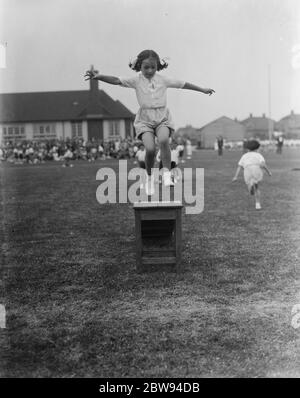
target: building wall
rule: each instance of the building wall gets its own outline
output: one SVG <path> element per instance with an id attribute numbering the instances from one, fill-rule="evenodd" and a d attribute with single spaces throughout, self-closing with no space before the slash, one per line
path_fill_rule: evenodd
<path id="1" fill-rule="evenodd" d="M 27 123 L 10 123 L 0 124 L 0 144 L 13 140 L 19 141 L 26 140 L 31 140 L 35 141 L 45 139 L 60 139 L 64 140 L 68 138 L 72 139 L 72 123 L 69 121 L 60 121 L 56 122 L 49 122 Z M 87 141 L 88 135 L 87 121 L 79 122 L 81 124 L 81 128 L 82 138 Z M 44 134 L 40 134 L 40 128 L 44 129 Z M 6 135 L 10 130 L 13 134 Z M 19 134 L 15 134 L 18 132 L 19 130 Z"/>
<path id="2" fill-rule="evenodd" d="M 244 137 L 245 133 L 245 128 L 240 124 L 230 120 L 230 119 L 225 118 L 221 119 L 215 121 L 201 129 L 200 133 L 201 147 L 204 148 L 214 148 L 214 144 L 216 140 L 217 136 L 221 135 L 227 141 L 242 141 Z"/>
<path id="3" fill-rule="evenodd" d="M 259 139 L 268 139 L 269 135 L 269 131 L 265 129 L 246 129 L 246 131 L 245 138 L 250 139 L 256 138 Z"/>
<path id="4" fill-rule="evenodd" d="M 104 120 L 103 123 L 103 139 L 104 141 L 113 140 L 117 138 L 121 138 L 122 139 L 126 137 L 125 119 L 120 119 L 122 120 Z"/>
<path id="5" fill-rule="evenodd" d="M 133 124 L 131 120 L 129 119 L 127 119 L 123 122 L 125 122 L 125 131 L 126 137 L 132 137 L 132 138 L 134 137 Z"/>
<path id="6" fill-rule="evenodd" d="M 278 130 L 284 133 L 287 138 L 300 138 L 300 118 L 299 114 L 298 117 L 293 113 L 287 117 L 282 119 L 277 123 L 278 125 Z"/>

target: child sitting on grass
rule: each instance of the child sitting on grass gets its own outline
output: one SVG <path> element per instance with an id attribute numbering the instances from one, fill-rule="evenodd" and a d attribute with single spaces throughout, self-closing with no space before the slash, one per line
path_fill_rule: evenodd
<path id="1" fill-rule="evenodd" d="M 267 167 L 264 157 L 259 153 L 257 152 L 260 146 L 259 142 L 255 140 L 250 140 L 247 145 L 248 152 L 243 155 L 238 163 L 238 167 L 232 181 L 234 182 L 237 181 L 238 176 L 241 170 L 244 169 L 244 179 L 250 193 L 250 194 L 255 196 L 255 207 L 258 211 L 261 209 L 260 196 L 260 191 L 258 187 L 259 182 L 261 182 L 263 178 L 263 168 L 271 177 L 271 173 Z"/>
<path id="2" fill-rule="evenodd" d="M 68 147 L 64 155 L 63 156 L 64 163 L 63 163 L 62 167 L 73 167 L 73 164 L 71 163 L 70 162 L 71 159 L 73 159 L 73 153 L 69 147 Z"/>

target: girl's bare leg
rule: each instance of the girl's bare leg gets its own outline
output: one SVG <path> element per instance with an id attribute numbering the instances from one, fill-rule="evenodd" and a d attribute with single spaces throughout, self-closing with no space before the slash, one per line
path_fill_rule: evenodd
<path id="1" fill-rule="evenodd" d="M 258 184 L 255 184 L 254 187 L 255 203 L 256 209 L 261 209 L 261 206 L 260 201 L 261 195 L 260 191 L 258 187 Z"/>
<path id="2" fill-rule="evenodd" d="M 157 137 L 161 152 L 161 158 L 163 166 L 164 169 L 170 170 L 171 162 L 171 152 L 169 142 L 170 131 L 168 127 L 164 126 L 161 126 L 157 131 Z"/>
<path id="3" fill-rule="evenodd" d="M 147 195 L 153 195 L 155 191 L 154 182 L 154 175 L 151 175 L 151 169 L 153 168 L 155 160 L 155 139 L 153 133 L 149 132 L 145 132 L 142 136 L 142 140 L 146 151 L 145 161 L 146 169 L 146 175 L 147 173 L 145 184 L 145 191 Z"/>
<path id="4" fill-rule="evenodd" d="M 174 183 L 172 182 L 170 169 L 171 165 L 171 152 L 169 142 L 169 138 L 170 132 L 169 128 L 165 126 L 161 126 L 157 131 L 157 137 L 161 152 L 161 157 L 163 168 L 163 177 L 164 185 L 167 186 L 174 186 Z"/>
<path id="5" fill-rule="evenodd" d="M 145 160 L 146 168 L 147 175 L 151 176 L 151 169 L 153 168 L 155 160 L 155 139 L 153 133 L 149 132 L 145 132 L 142 136 L 142 141 L 144 145 L 146 152 Z"/>

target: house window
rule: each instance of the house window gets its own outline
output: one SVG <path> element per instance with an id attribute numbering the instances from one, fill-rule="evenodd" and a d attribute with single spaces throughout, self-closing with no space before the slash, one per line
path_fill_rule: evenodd
<path id="1" fill-rule="evenodd" d="M 82 137 L 82 122 L 72 122 L 71 124 L 72 134 L 72 138 L 81 137 Z"/>
<path id="2" fill-rule="evenodd" d="M 56 135 L 55 124 L 36 124 L 35 126 L 34 124 L 33 138 L 36 139 L 52 139 L 56 138 Z"/>
<path id="3" fill-rule="evenodd" d="M 4 135 L 6 139 L 12 140 L 25 139 L 25 130 L 23 126 L 13 125 L 11 126 L 6 126 L 2 128 L 3 134 Z"/>
<path id="4" fill-rule="evenodd" d="M 120 137 L 120 122 L 118 121 L 110 121 L 109 124 L 109 138 L 116 138 Z"/>

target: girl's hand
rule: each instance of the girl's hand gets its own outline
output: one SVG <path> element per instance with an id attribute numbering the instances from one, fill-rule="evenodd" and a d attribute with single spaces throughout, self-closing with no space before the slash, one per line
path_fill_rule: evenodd
<path id="1" fill-rule="evenodd" d="M 97 75 L 98 73 L 95 71 L 87 71 L 85 75 L 83 76 L 88 78 L 85 79 L 86 82 L 86 80 L 90 80 L 94 79 Z"/>
<path id="2" fill-rule="evenodd" d="M 204 91 L 204 95 L 205 94 L 213 95 L 211 94 L 215 93 L 215 90 L 208 88 L 209 89 L 204 89 L 203 93 Z"/>

